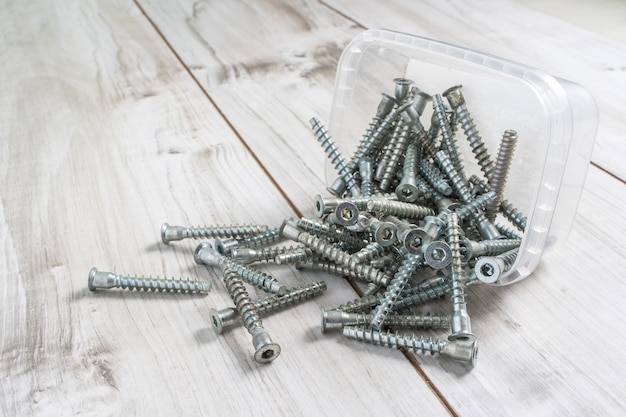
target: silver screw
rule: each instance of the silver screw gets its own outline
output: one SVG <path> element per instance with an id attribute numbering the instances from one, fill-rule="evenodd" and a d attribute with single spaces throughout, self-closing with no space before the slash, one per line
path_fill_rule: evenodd
<path id="1" fill-rule="evenodd" d="M 94 267 L 89 271 L 88 282 L 88 286 L 89 290 L 118 288 L 141 291 L 192 293 L 205 293 L 210 291 L 211 287 L 211 283 L 203 280 L 169 279 L 137 277 L 118 275 L 111 272 L 99 271 Z"/>
<path id="2" fill-rule="evenodd" d="M 515 261 L 519 251 L 518 247 L 494 257 L 487 256 L 478 259 L 474 268 L 474 272 L 479 280 L 485 283 L 493 283 L 497 281 L 502 273 L 510 270 Z"/>
<path id="3" fill-rule="evenodd" d="M 253 337 L 252 341 L 255 351 L 254 358 L 257 363 L 268 363 L 274 360 L 279 356 L 281 349 L 279 345 L 273 342 L 267 331 L 263 327 L 255 307 L 248 294 L 242 281 L 237 272 L 227 266 L 223 272 L 224 283 L 240 315 L 244 326 Z"/>
<path id="4" fill-rule="evenodd" d="M 493 168 L 493 164 L 489 155 L 486 147 L 483 142 L 479 132 L 468 110 L 463 96 L 461 90 L 462 86 L 458 85 L 450 88 L 443 92 L 443 96 L 447 99 L 450 105 L 455 112 L 469 142 L 471 148 L 480 167 L 486 178 L 490 178 Z"/>
<path id="5" fill-rule="evenodd" d="M 489 179 L 489 183 L 490 191 L 496 192 L 496 199 L 488 203 L 485 208 L 485 215 L 490 221 L 494 221 L 501 202 L 512 160 L 517 141 L 517 132 L 513 130 L 506 130 L 501 140 L 494 168 Z"/>
<path id="6" fill-rule="evenodd" d="M 387 316 L 385 323 L 386 326 L 396 329 L 416 329 L 420 328 L 439 329 L 448 329 L 450 326 L 450 319 L 448 316 L 434 315 L 394 315 Z M 322 332 L 326 332 L 326 330 L 348 326 L 365 326 L 369 324 L 374 317 L 372 314 L 352 313 L 348 313 L 336 310 L 325 311 L 322 307 Z"/>
<path id="7" fill-rule="evenodd" d="M 403 348 L 416 353 L 422 353 L 440 354 L 455 360 L 468 363 L 473 367 L 476 362 L 478 349 L 476 340 L 460 340 L 450 341 L 432 340 L 428 338 L 413 336 L 406 336 L 390 332 L 380 332 L 374 329 L 361 327 L 344 326 L 343 331 L 343 335 L 349 338 L 369 343 L 398 349 Z"/>
<path id="8" fill-rule="evenodd" d="M 452 321 L 452 333 L 449 337 L 450 340 L 460 339 L 469 340 L 476 339 L 471 330 L 470 318 L 466 311 L 465 293 L 464 289 L 465 283 L 464 273 L 461 262 L 460 243 L 460 229 L 458 223 L 458 216 L 454 213 L 448 214 L 447 241 L 450 247 L 452 254 L 452 261 L 450 265 L 450 278 L 452 290 L 452 298 L 451 296 L 453 310 Z"/>
<path id="9" fill-rule="evenodd" d="M 417 220 L 422 219 L 427 216 L 431 216 L 435 214 L 433 209 L 429 207 L 398 201 L 390 201 L 378 199 L 368 201 L 367 206 L 367 211 L 376 213 L 380 215 L 385 214 L 397 216 L 403 218 Z"/>
<path id="10" fill-rule="evenodd" d="M 301 302 L 311 298 L 321 293 L 327 289 L 327 285 L 323 280 L 302 286 L 291 288 L 283 295 L 273 295 L 252 301 L 258 315 L 270 313 Z M 237 309 L 232 307 L 229 307 L 218 310 L 214 309 L 210 309 L 211 322 L 216 333 L 221 334 L 225 328 L 231 327 L 241 322 L 241 318 Z"/>
<path id="11" fill-rule="evenodd" d="M 287 288 L 273 277 L 260 271 L 256 271 L 238 263 L 233 259 L 226 256 L 222 255 L 216 250 L 212 246 L 209 242 L 204 242 L 197 247 L 194 253 L 194 259 L 196 263 L 211 266 L 216 266 L 223 269 L 227 267 L 238 273 L 240 277 L 250 284 L 262 290 L 278 294 L 284 294 Z"/>
<path id="12" fill-rule="evenodd" d="M 373 195 L 373 187 L 372 180 L 373 182 L 372 162 L 370 158 L 365 158 L 359 162 L 359 175 L 361 179 L 361 195 L 367 197 Z"/>
<path id="13" fill-rule="evenodd" d="M 420 190 L 416 181 L 419 149 L 418 145 L 414 140 L 407 146 L 404 162 L 402 179 L 399 185 L 397 186 L 395 191 L 400 201 L 409 202 L 414 202 L 418 200 L 420 196 Z"/>
<path id="14" fill-rule="evenodd" d="M 258 235 L 267 231 L 268 226 L 264 225 L 222 225 L 195 227 L 172 226 L 165 222 L 161 228 L 161 239 L 163 243 L 168 244 L 173 241 L 177 241 L 189 238 L 196 239 L 219 238 L 240 238 L 254 235 Z"/>
<path id="15" fill-rule="evenodd" d="M 449 121 L 447 117 L 441 95 L 437 94 L 433 96 L 433 113 L 438 122 L 442 137 L 442 146 L 447 152 L 453 164 L 465 183 L 467 183 L 464 173 L 464 168 L 462 159 L 458 149 L 457 143 L 449 124 Z"/>
<path id="16" fill-rule="evenodd" d="M 334 166 L 345 183 L 352 196 L 360 196 L 360 190 L 351 172 L 345 162 L 343 158 L 331 139 L 326 130 L 318 119 L 315 117 L 309 120 L 314 133 L 331 162 Z M 333 192 L 330 188 L 329 191 Z"/>
<path id="17" fill-rule="evenodd" d="M 387 287 L 379 305 L 376 309 L 370 324 L 373 328 L 378 329 L 382 327 L 382 325 L 395 304 L 401 292 L 417 268 L 421 266 L 423 259 L 417 255 L 407 254 L 404 261 Z"/>

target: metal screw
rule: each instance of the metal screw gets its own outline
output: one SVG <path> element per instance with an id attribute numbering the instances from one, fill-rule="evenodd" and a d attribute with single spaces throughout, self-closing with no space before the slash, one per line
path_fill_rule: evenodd
<path id="1" fill-rule="evenodd" d="M 519 248 L 515 248 L 511 250 L 494 257 L 483 257 L 478 259 L 474 268 L 474 272 L 479 280 L 485 283 L 493 283 L 497 281 L 502 273 L 510 270 L 515 261 L 519 251 Z"/>
<path id="2" fill-rule="evenodd" d="M 219 238 L 240 238 L 254 235 L 258 235 L 267 231 L 268 226 L 264 225 L 236 225 L 210 226 L 194 227 L 172 226 L 165 222 L 161 228 L 161 239 L 163 243 L 168 244 L 173 241 L 177 241 L 189 238 L 196 239 Z"/>
<path id="3" fill-rule="evenodd" d="M 252 301 L 258 314 L 261 315 L 277 311 L 281 309 L 301 302 L 311 298 L 321 293 L 327 289 L 327 285 L 323 280 L 302 286 L 291 288 L 283 295 L 273 295 Z M 241 322 L 241 318 L 238 310 L 232 307 L 229 307 L 218 310 L 214 309 L 210 309 L 211 322 L 216 333 L 221 334 L 225 328 L 231 327 Z"/>
<path id="4" fill-rule="evenodd" d="M 389 315 L 385 320 L 385 325 L 396 329 L 401 328 L 418 329 L 416 328 L 443 329 L 448 329 L 450 326 L 450 317 L 439 315 Z M 342 311 L 334 310 L 327 311 L 322 308 L 322 331 L 347 326 L 364 326 L 369 324 L 374 317 L 372 314 L 352 313 L 347 313 Z"/>
<path id="5" fill-rule="evenodd" d="M 137 277 L 118 275 L 111 272 L 98 271 L 94 266 L 89 272 L 88 281 L 88 286 L 89 290 L 118 288 L 141 291 L 168 292 L 195 293 L 205 293 L 210 291 L 211 287 L 211 283 L 203 280 L 175 279 L 169 279 Z"/>
<path id="6" fill-rule="evenodd" d="M 252 341 L 255 351 L 254 358 L 257 363 L 268 363 L 274 360 L 279 356 L 281 349 L 279 345 L 273 342 L 270 336 L 263 327 L 255 307 L 246 290 L 242 280 L 234 269 L 226 267 L 223 272 L 224 283 L 240 315 L 244 326 L 252 336 Z"/>
<path id="7" fill-rule="evenodd" d="M 485 215 L 490 221 L 494 221 L 501 202 L 509 171 L 513 155 L 517 141 L 517 132 L 513 130 L 506 130 L 501 140 L 494 168 L 489 179 L 490 191 L 496 192 L 496 198 L 487 204 L 485 208 Z"/>
<path id="8" fill-rule="evenodd" d="M 349 338 L 369 343 L 398 349 L 403 348 L 418 353 L 422 353 L 440 354 L 455 360 L 468 363 L 473 367 L 476 362 L 478 349 L 476 340 L 461 340 L 449 341 L 433 340 L 428 338 L 413 336 L 406 336 L 390 332 L 380 332 L 374 329 L 362 327 L 345 326 L 343 329 L 343 335 Z"/>
<path id="9" fill-rule="evenodd" d="M 326 130 L 318 119 L 314 117 L 315 118 L 310 119 L 310 123 L 315 135 L 323 148 L 328 157 L 339 173 L 340 176 L 345 183 L 352 196 L 360 196 L 360 190 L 351 172 L 345 162 L 343 158 L 331 139 Z"/>
<path id="10" fill-rule="evenodd" d="M 253 270 L 243 265 L 238 263 L 233 259 L 218 253 L 209 242 L 204 242 L 197 247 L 194 253 L 194 259 L 196 263 L 211 266 L 217 266 L 221 268 L 228 268 L 233 270 L 243 279 L 250 284 L 262 290 L 278 294 L 284 294 L 287 288 L 273 277 L 260 271 Z"/>

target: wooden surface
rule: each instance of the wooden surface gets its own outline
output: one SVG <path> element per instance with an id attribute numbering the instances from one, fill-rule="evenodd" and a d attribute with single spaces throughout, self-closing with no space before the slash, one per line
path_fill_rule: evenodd
<path id="1" fill-rule="evenodd" d="M 623 308 L 626 222 L 622 213 L 626 201 L 623 97 L 626 45 L 512 2 L 423 2 L 412 8 L 399 1 L 372 2 L 325 1 L 212 2 L 139 0 L 38 2 L 33 0 L 0 5 L 0 275 L 4 279 L 0 291 L 0 416 L 130 415 L 475 415 L 624 415 L 626 389 L 621 381 L 626 369 L 626 313 Z M 278 225 L 285 216 L 312 215 L 312 197 L 324 189 L 324 157 L 307 124 L 312 115 L 328 121 L 336 64 L 342 50 L 351 39 L 367 27 L 386 27 L 439 39 L 528 63 L 582 84 L 592 92 L 600 107 L 600 128 L 578 213 L 567 243 L 546 255 L 533 276 L 508 288 L 472 287 L 468 305 L 480 346 L 477 366 L 472 370 L 438 357 L 420 356 L 344 340 L 339 334 L 321 334 L 319 310 L 357 297 L 345 280 L 286 267 L 268 269 L 289 286 L 324 279 L 329 287 L 323 296 L 264 319 L 264 324 L 284 352 L 269 366 L 253 362 L 250 336 L 239 327 L 217 336 L 210 327 L 208 309 L 232 305 L 216 270 L 198 267 L 192 257 L 197 241 L 161 245 L 159 227 L 164 222 L 186 225 L 241 223 Z M 87 290 L 87 273 L 92 266 L 120 273 L 202 278 L 215 283 L 207 296 Z"/>

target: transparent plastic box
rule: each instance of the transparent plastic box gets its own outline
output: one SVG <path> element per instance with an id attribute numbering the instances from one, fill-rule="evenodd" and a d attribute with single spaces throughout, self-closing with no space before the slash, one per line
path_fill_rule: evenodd
<path id="1" fill-rule="evenodd" d="M 493 161 L 496 156 L 503 131 L 514 128 L 518 134 L 518 140 L 503 196 L 528 218 L 517 260 L 509 272 L 501 275 L 495 285 L 507 285 L 527 277 L 536 268 L 544 251 L 561 243 L 566 239 L 574 219 L 588 168 L 598 122 L 598 111 L 594 100 L 583 87 L 526 65 L 434 40 L 386 30 L 367 30 L 353 39 L 341 55 L 336 76 L 329 131 L 346 160 L 352 156 L 375 112 L 382 93 L 394 94 L 394 78 L 403 77 L 413 80 L 418 88 L 430 94 L 441 93 L 451 86 L 461 84 L 468 108 Z M 460 126 L 456 134 L 467 177 L 474 174 L 484 178 Z M 428 105 L 421 119 L 426 129 L 430 124 L 432 106 Z M 329 185 L 337 176 L 331 165 L 327 164 L 326 174 Z"/>

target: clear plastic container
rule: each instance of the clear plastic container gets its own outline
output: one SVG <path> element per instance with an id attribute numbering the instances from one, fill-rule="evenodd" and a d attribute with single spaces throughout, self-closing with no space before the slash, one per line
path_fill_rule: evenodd
<path id="1" fill-rule="evenodd" d="M 394 94 L 394 78 L 403 77 L 413 80 L 418 88 L 430 94 L 440 93 L 454 85 L 461 84 L 468 109 L 494 161 L 503 132 L 512 128 L 518 132 L 518 140 L 504 195 L 511 202 L 528 218 L 518 257 L 511 270 L 500 276 L 495 285 L 511 284 L 531 274 L 538 264 L 544 251 L 563 242 L 569 233 L 577 208 L 588 167 L 598 122 L 598 111 L 594 100 L 583 87 L 522 64 L 434 40 L 386 30 L 367 30 L 355 38 L 342 53 L 338 66 L 329 126 L 329 131 L 346 160 L 352 156 L 375 112 L 382 93 Z M 456 136 L 468 178 L 472 174 L 483 176 L 460 127 Z M 429 104 L 421 118 L 425 128 L 429 127 L 431 110 Z M 326 174 L 329 185 L 337 176 L 331 165 L 327 163 Z"/>

